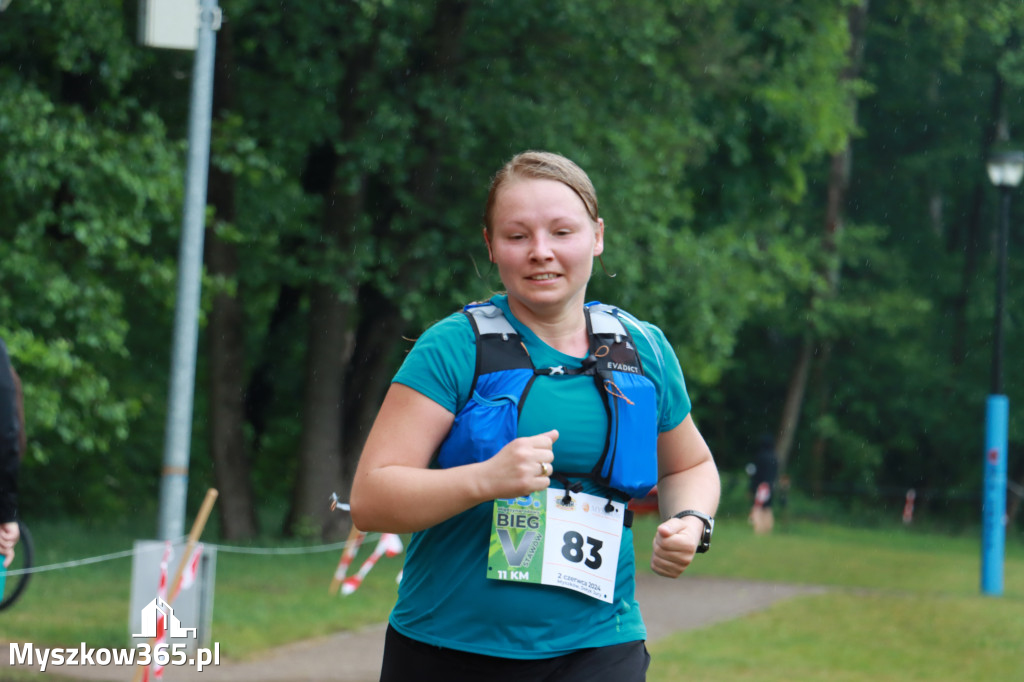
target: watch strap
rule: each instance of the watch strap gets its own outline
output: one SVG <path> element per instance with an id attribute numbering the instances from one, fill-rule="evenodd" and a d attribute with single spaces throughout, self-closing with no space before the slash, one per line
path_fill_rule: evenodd
<path id="1" fill-rule="evenodd" d="M 704 530 L 696 550 L 697 553 L 705 553 L 709 550 L 714 524 L 714 518 L 702 512 L 695 510 L 684 510 L 674 515 L 674 518 L 683 518 L 687 516 L 693 516 L 698 518 L 704 523 Z"/>

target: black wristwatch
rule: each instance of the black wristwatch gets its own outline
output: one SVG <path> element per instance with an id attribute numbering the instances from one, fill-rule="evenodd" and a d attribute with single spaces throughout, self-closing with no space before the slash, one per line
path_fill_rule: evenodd
<path id="1" fill-rule="evenodd" d="M 696 550 L 697 553 L 704 553 L 709 550 L 714 526 L 714 519 L 708 515 L 699 511 L 693 510 L 684 510 L 674 515 L 674 518 L 682 518 L 688 516 L 693 516 L 698 518 L 704 523 L 704 531 L 700 542 Z"/>

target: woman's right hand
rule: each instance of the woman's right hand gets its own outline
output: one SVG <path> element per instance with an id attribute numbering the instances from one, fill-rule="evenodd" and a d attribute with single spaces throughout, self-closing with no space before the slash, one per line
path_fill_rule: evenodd
<path id="1" fill-rule="evenodd" d="M 350 500 L 352 521 L 360 530 L 371 532 L 409 533 L 429 528 L 479 504 L 500 498 L 520 497 L 548 487 L 552 472 L 553 444 L 558 437 L 557 431 L 514 439 L 486 461 L 443 469 L 430 467 L 433 457 L 452 427 L 454 415 L 431 399 L 404 385 L 392 383 L 368 437 L 356 470 Z"/>
<path id="2" fill-rule="evenodd" d="M 550 476 L 553 471 L 553 445 L 560 435 L 556 429 L 538 435 L 516 438 L 510 442 L 491 458 L 481 464 L 489 481 L 493 499 L 518 497 L 528 495 L 533 492 L 545 489 L 550 485 Z"/>

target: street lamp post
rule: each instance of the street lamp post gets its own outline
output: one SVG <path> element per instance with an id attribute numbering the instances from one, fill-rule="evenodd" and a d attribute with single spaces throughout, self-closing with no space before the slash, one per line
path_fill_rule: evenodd
<path id="1" fill-rule="evenodd" d="M 984 481 L 982 514 L 983 520 L 981 591 L 986 595 L 999 596 L 1003 590 L 1003 571 L 1005 544 L 1005 515 L 1006 511 L 1008 399 L 1003 393 L 1002 365 L 1004 349 L 1003 321 L 1007 282 L 1010 193 L 1020 182 L 1024 173 L 1024 152 L 1008 151 L 993 154 L 987 164 L 988 177 L 1000 191 L 1000 216 L 997 246 L 997 274 L 996 297 L 993 332 L 993 351 L 990 394 L 986 406 Z"/>
<path id="2" fill-rule="evenodd" d="M 193 400 L 199 327 L 199 317 L 212 109 L 216 32 L 221 27 L 221 11 L 217 0 L 141 0 L 139 4 L 139 40 L 144 45 L 162 48 L 195 50 L 188 128 L 188 153 L 185 180 L 185 196 L 179 252 L 179 265 L 162 473 L 161 477 L 157 534 L 159 540 L 174 540 L 185 535 L 185 513 L 193 415 Z"/>

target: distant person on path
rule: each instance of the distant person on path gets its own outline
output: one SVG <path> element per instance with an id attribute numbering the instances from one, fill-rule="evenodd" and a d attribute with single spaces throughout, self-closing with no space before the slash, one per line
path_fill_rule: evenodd
<path id="1" fill-rule="evenodd" d="M 17 520 L 17 487 L 20 451 L 23 446 L 24 436 L 19 410 L 20 383 L 11 365 L 6 346 L 0 338 L 0 554 L 3 558 L 2 565 L 7 568 L 15 557 L 15 548 L 20 536 Z"/>
<path id="2" fill-rule="evenodd" d="M 749 465 L 748 469 L 750 476 L 750 489 L 754 502 L 749 517 L 756 533 L 761 534 L 766 534 L 772 531 L 774 524 L 774 516 L 772 508 L 772 504 L 775 493 L 778 463 L 774 440 L 769 434 L 762 434 L 759 439 L 753 462 Z"/>
<path id="3" fill-rule="evenodd" d="M 543 151 L 516 155 L 494 177 L 486 204 L 482 237 L 507 291 L 437 322 L 419 337 L 391 384 L 363 450 L 352 489 L 351 512 L 355 526 L 366 531 L 413 533 L 386 639 L 381 680 L 624 682 L 644 680 L 649 662 L 644 623 L 634 594 L 636 572 L 631 521 L 624 505 L 657 485 L 662 521 L 653 538 L 652 571 L 676 579 L 709 544 L 720 493 L 719 475 L 710 451 L 694 423 L 679 361 L 660 329 L 610 306 L 585 305 L 587 284 L 604 247 L 604 223 L 598 213 L 596 193 L 586 173 L 569 159 Z"/>

